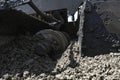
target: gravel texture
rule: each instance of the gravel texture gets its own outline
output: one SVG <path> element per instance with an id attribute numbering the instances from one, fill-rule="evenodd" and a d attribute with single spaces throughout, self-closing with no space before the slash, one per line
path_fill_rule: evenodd
<path id="1" fill-rule="evenodd" d="M 2 50 L 0 50 L 1 51 L 0 58 L 0 80 L 64 80 L 106 80 L 119 80 L 120 78 L 120 54 L 118 53 L 112 53 L 104 55 L 100 55 L 92 57 L 80 57 L 80 55 L 78 53 L 79 49 L 78 48 L 77 42 L 73 41 L 68 47 L 67 49 L 58 60 L 54 60 L 52 59 L 46 54 L 39 56 L 36 54 L 35 53 L 34 47 L 35 45 L 33 44 L 37 42 L 30 37 L 22 36 L 9 43 L 4 46 L 1 47 Z"/>

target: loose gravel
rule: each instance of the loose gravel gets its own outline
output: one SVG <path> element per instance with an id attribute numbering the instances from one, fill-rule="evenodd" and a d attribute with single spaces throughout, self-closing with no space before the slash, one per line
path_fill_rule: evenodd
<path id="1" fill-rule="evenodd" d="M 55 60 L 52 59 L 46 54 L 39 56 L 36 54 L 35 53 L 34 46 L 35 40 L 34 40 L 30 37 L 28 37 L 24 36 L 20 37 L 0 48 L 0 80 L 114 80 L 119 80 L 120 78 L 120 54 L 118 53 L 113 53 L 91 57 L 80 57 L 80 54 L 77 52 L 79 51 L 77 42 L 71 42 L 67 49 L 62 55 L 59 59 Z"/>

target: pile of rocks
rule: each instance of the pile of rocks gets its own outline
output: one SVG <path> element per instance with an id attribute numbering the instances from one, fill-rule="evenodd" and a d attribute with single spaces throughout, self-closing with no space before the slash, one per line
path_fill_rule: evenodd
<path id="1" fill-rule="evenodd" d="M 120 79 L 120 54 L 118 53 L 112 53 L 104 55 L 100 55 L 93 57 L 80 57 L 80 56 L 78 52 L 78 46 L 77 42 L 72 42 L 70 46 L 68 48 L 62 55 L 59 60 L 52 60 L 47 54 L 42 56 L 38 56 L 38 55 L 34 53 L 33 44 L 34 44 L 31 38 L 29 37 L 22 37 L 15 40 L 13 41 L 3 48 L 5 50 L 3 55 L 3 53 L 0 54 L 0 80 L 61 80 L 65 79 L 80 80 L 102 80 L 106 79 L 107 80 Z"/>

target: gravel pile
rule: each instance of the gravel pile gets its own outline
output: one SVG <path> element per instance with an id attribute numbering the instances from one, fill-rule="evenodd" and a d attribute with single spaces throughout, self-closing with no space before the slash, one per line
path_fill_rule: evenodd
<path id="1" fill-rule="evenodd" d="M 31 37 L 27 37 L 23 36 L 25 37 L 21 37 L 13 41 L 12 41 L 4 46 L 1 47 L 0 54 L 0 80 L 61 80 L 65 79 L 72 80 L 111 80 L 115 79 L 116 80 L 120 79 L 120 54 L 118 53 L 112 53 L 104 55 L 100 55 L 93 57 L 80 57 L 80 54 L 78 54 L 78 47 L 77 42 L 71 42 L 70 46 L 68 46 L 68 48 L 62 55 L 58 60 L 54 60 L 50 58 L 47 54 L 39 56 L 36 54 L 35 53 L 34 47 L 35 39 L 34 41 Z"/>

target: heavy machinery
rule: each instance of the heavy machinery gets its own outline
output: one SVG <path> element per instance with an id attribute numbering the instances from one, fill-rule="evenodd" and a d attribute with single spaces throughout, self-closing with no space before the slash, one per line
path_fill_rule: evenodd
<path id="1" fill-rule="evenodd" d="M 61 53 L 59 52 L 64 51 L 69 44 L 70 40 L 78 37 L 78 38 L 80 53 L 82 53 L 85 55 L 107 53 L 111 51 L 118 51 L 119 49 L 120 43 L 118 35 L 120 34 L 119 29 L 120 19 L 119 12 L 120 1 L 116 0 L 32 0 L 1 0 L 0 3 L 0 35 L 4 37 L 6 40 L 5 36 L 10 37 L 9 39 L 13 40 L 14 38 L 13 37 L 16 37 L 22 35 L 38 35 L 42 36 L 44 40 L 43 40 L 43 43 L 41 42 L 40 46 L 37 46 L 45 52 L 50 53 L 51 51 Z M 68 17 L 72 17 L 70 22 L 68 22 Z M 44 43 L 44 41 L 45 39 L 48 42 Z M 78 13 L 75 17 L 75 12 Z M 51 46 L 50 45 L 54 44 L 55 45 Z M 78 17 L 77 18 L 77 19 L 74 18 Z M 4 42 L 0 43 L 3 44 L 3 43 Z M 49 29 L 47 30 L 44 29 Z M 51 42 L 50 44 L 48 43 Z M 43 46 L 42 48 L 40 47 Z"/>
<path id="2" fill-rule="evenodd" d="M 1 46 L 17 38 L 17 37 L 25 35 L 29 36 L 35 36 L 40 39 L 38 40 L 40 41 L 36 46 L 38 47 L 34 47 L 35 49 L 35 53 L 42 55 L 46 53 L 61 53 L 66 49 L 70 42 L 70 38 L 69 34 L 71 34 L 70 29 L 68 31 L 67 28 L 68 28 L 67 26 L 71 24 L 73 23 L 71 23 L 69 24 L 67 20 L 68 14 L 67 16 L 68 10 L 66 9 L 69 9 L 71 11 L 68 13 L 72 14 L 76 11 L 79 6 L 82 2 L 81 1 L 77 1 L 77 2 L 72 0 L 68 1 L 67 2 L 71 3 L 67 6 L 64 4 L 62 6 L 58 4 L 60 3 L 65 3 L 65 1 L 64 0 L 60 1 L 52 0 L 52 1 L 34 0 L 35 1 L 29 0 L 2 0 L 0 3 L 0 34 L 2 37 L 3 42 L 4 40 L 4 44 L 1 40 Z M 74 7 L 75 8 L 69 6 L 72 4 L 72 3 L 76 3 L 73 5 Z M 47 5 L 51 2 L 51 6 Z M 75 27 L 74 30 L 71 29 L 71 31 L 75 31 Z M 71 27 L 72 29 L 72 24 Z M 78 31 L 74 32 L 75 33 Z M 57 2 L 57 6 L 56 4 Z M 36 37 L 32 37 L 34 38 Z M 78 2 L 80 3 L 77 3 Z M 41 8 L 43 9 L 40 9 Z"/>
<path id="3" fill-rule="evenodd" d="M 119 8 L 120 6 L 120 1 L 118 0 L 89 0 L 86 5 L 84 24 L 84 38 L 83 40 L 85 45 L 86 43 L 87 47 L 85 51 L 87 51 L 88 54 L 101 54 L 108 53 L 112 51 L 113 52 L 118 52 L 119 50 L 120 43 L 119 36 L 120 35 L 119 30 L 120 32 L 119 27 L 120 23 L 119 18 L 120 20 L 120 14 L 119 16 L 120 12 Z"/>

